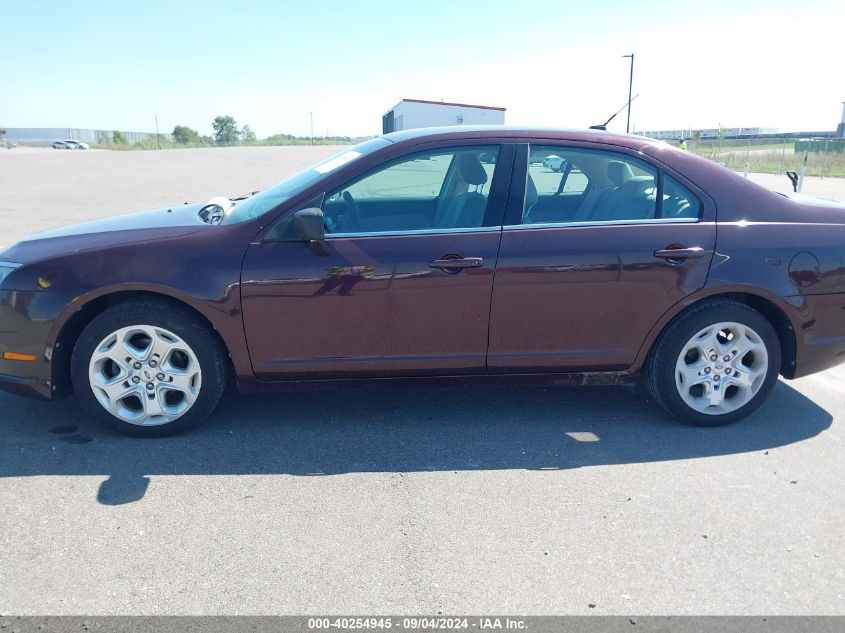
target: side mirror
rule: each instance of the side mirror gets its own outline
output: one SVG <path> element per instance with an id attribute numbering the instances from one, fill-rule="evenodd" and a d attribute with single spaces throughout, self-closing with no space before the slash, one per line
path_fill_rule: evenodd
<path id="1" fill-rule="evenodd" d="M 292 227 L 298 240 L 309 242 L 316 241 L 323 241 L 325 238 L 325 231 L 324 216 L 322 210 L 318 208 L 308 208 L 297 211 L 292 218 Z"/>

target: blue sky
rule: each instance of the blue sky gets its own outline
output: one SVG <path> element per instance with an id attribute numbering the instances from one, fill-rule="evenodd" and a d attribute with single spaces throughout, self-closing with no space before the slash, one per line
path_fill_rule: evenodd
<path id="1" fill-rule="evenodd" d="M 687 3 L 643 0 L 638 2 L 403 0 L 290 2 L 280 1 L 205 2 L 148 0 L 99 2 L 0 0 L 0 125 L 11 127 L 81 127 L 152 131 L 156 113 L 162 132 L 182 123 L 208 134 L 213 116 L 228 113 L 263 137 L 278 132 L 309 134 L 309 112 L 313 111 L 316 134 L 379 134 L 382 114 L 403 97 L 476 103 L 507 107 L 506 123 L 581 127 L 603 121 L 627 100 L 628 60 L 620 55 L 635 52 L 633 125 L 638 130 L 694 127 L 772 126 L 784 130 L 832 130 L 839 120 L 845 98 L 845 55 L 836 32 L 845 33 L 845 2 L 721 1 Z M 624 129 L 624 113 L 614 121 L 615 129 Z"/>

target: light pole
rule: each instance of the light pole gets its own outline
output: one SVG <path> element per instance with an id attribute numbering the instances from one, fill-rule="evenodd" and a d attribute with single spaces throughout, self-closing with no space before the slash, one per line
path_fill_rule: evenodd
<path id="1" fill-rule="evenodd" d="M 627 114 L 626 133 L 630 132 L 631 105 L 632 97 L 633 67 L 634 69 L 634 54 L 633 53 L 621 56 L 624 58 L 630 58 L 631 61 L 630 66 L 629 91 Z"/>

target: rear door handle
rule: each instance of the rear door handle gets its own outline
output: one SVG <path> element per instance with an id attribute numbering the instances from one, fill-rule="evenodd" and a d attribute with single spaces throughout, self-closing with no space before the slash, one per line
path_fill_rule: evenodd
<path id="1" fill-rule="evenodd" d="M 679 260 L 691 258 L 699 258 L 704 256 L 707 252 L 701 247 L 682 247 L 678 248 L 669 248 L 658 250 L 654 252 L 654 257 L 670 260 Z"/>
<path id="2" fill-rule="evenodd" d="M 456 258 L 436 259 L 428 262 L 428 267 L 443 269 L 455 269 L 459 270 L 467 268 L 473 268 L 482 266 L 483 262 L 483 258 L 479 257 L 468 257 L 464 258 Z"/>

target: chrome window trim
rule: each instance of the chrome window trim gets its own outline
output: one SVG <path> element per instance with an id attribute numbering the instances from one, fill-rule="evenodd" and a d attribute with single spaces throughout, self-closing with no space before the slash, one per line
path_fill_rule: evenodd
<path id="1" fill-rule="evenodd" d="M 519 230 L 539 228 L 583 227 L 649 224 L 681 224 L 700 223 L 700 218 L 677 218 L 671 219 L 660 218 L 656 219 L 634 219 L 628 220 L 545 223 L 540 223 L 484 227 L 454 228 L 443 228 L 408 230 L 361 232 L 326 233 L 326 240 L 367 237 L 390 237 L 424 235 L 496 232 L 502 230 Z"/>
<path id="2" fill-rule="evenodd" d="M 540 223 L 509 225 L 505 225 L 502 229 L 507 231 L 514 230 L 522 230 L 536 228 L 588 227 L 601 226 L 636 225 L 644 224 L 648 225 L 653 224 L 681 224 L 700 223 L 700 218 L 658 218 L 656 219 L 633 219 L 625 220 L 570 222 Z"/>
<path id="3" fill-rule="evenodd" d="M 328 233 L 325 236 L 327 240 L 336 239 L 342 239 L 366 237 L 386 237 L 405 236 L 465 233 L 475 233 L 498 232 L 502 230 L 502 226 L 485 227 L 463 228 L 443 228 L 389 231 L 361 232 L 350 232 Z"/>
<path id="4" fill-rule="evenodd" d="M 7 268 L 16 269 L 22 266 L 22 264 L 21 263 L 6 261 L 0 261 L 0 268 Z"/>

